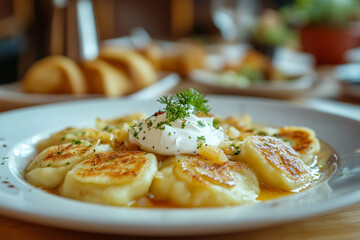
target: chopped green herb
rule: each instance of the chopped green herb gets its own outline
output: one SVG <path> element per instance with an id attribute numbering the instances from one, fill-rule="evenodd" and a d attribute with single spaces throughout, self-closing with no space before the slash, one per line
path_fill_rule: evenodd
<path id="1" fill-rule="evenodd" d="M 236 150 L 240 148 L 240 146 L 236 146 L 234 143 L 231 145 L 235 150 L 236 148 Z"/>
<path id="2" fill-rule="evenodd" d="M 201 128 L 205 127 L 205 125 L 203 121 L 199 120 L 198 122 L 197 120 L 197 124 L 201 127 L 203 127 Z"/>
<path id="3" fill-rule="evenodd" d="M 161 112 L 165 112 L 167 118 L 172 122 L 178 119 L 182 120 L 189 116 L 193 113 L 198 113 L 202 112 L 206 114 L 210 111 L 210 106 L 205 104 L 208 102 L 200 93 L 193 89 L 189 89 L 181 92 L 169 97 L 168 96 L 164 96 L 158 99 L 157 101 L 162 104 L 164 104 L 167 106 L 163 109 L 160 109 Z"/>
<path id="4" fill-rule="evenodd" d="M 168 132 L 168 135 L 171 136 L 171 132 Z"/>
<path id="5" fill-rule="evenodd" d="M 184 120 L 181 125 L 181 128 L 184 129 L 186 125 L 186 122 Z"/>
<path id="6" fill-rule="evenodd" d="M 57 151 L 57 154 L 60 155 L 62 154 L 61 151 Z"/>
<path id="7" fill-rule="evenodd" d="M 66 165 L 70 165 L 70 162 L 67 162 Z"/>
<path id="8" fill-rule="evenodd" d="M 205 141 L 205 139 L 206 141 L 205 136 L 198 136 L 197 139 L 197 141 Z"/>
<path id="9" fill-rule="evenodd" d="M 165 128 L 164 124 L 165 125 L 167 125 L 171 126 L 170 121 L 162 121 L 158 123 L 157 124 L 155 128 L 157 129 L 164 130 Z"/>
<path id="10" fill-rule="evenodd" d="M 72 140 L 72 144 L 75 145 L 80 145 L 81 143 L 81 141 L 79 140 L 74 140 L 76 139 Z"/>
<path id="11" fill-rule="evenodd" d="M 97 156 L 95 157 L 100 158 L 100 155 L 98 154 L 95 155 Z"/>
<path id="12" fill-rule="evenodd" d="M 133 136 L 138 139 L 139 139 L 138 134 L 140 133 L 134 129 L 134 133 Z"/>
<path id="13" fill-rule="evenodd" d="M 261 136 L 266 136 L 267 134 L 267 133 L 263 131 L 259 131 L 255 134 Z"/>
<path id="14" fill-rule="evenodd" d="M 219 123 L 220 125 L 220 120 L 214 119 L 213 122 L 213 126 L 214 128 L 218 128 Z"/>
<path id="15" fill-rule="evenodd" d="M 47 167 L 50 167 L 51 165 L 52 164 L 47 164 Z"/>
<path id="16" fill-rule="evenodd" d="M 205 136 L 201 136 L 197 137 L 197 149 L 198 149 L 203 146 L 204 142 L 206 141 Z"/>
<path id="17" fill-rule="evenodd" d="M 147 127 L 149 128 L 153 125 L 153 121 L 151 120 L 149 119 L 151 118 L 148 118 Z"/>
<path id="18" fill-rule="evenodd" d="M 240 151 L 241 150 L 237 150 L 232 154 L 235 155 L 239 155 Z"/>

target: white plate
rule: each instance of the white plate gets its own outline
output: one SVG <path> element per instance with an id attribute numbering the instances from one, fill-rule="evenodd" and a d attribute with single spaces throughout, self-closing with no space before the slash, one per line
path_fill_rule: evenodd
<path id="1" fill-rule="evenodd" d="M 311 92 L 318 82 L 316 76 L 314 68 L 314 61 L 312 56 L 308 54 L 299 52 L 283 47 L 277 48 L 271 61 L 271 65 L 286 75 L 296 79 L 285 81 L 268 81 L 257 83 L 247 83 L 243 81 L 235 82 L 236 73 L 232 76 L 222 73 L 222 69 L 228 65 L 237 65 L 245 57 L 251 46 L 244 44 L 237 44 L 233 45 L 215 45 L 208 49 L 210 53 L 205 58 L 205 68 L 194 70 L 190 73 L 189 79 L 214 93 L 235 94 L 241 95 L 256 96 L 278 98 L 286 98 L 303 97 L 311 95 Z"/>
<path id="2" fill-rule="evenodd" d="M 79 96 L 67 94 L 36 94 L 26 93 L 22 91 L 20 82 L 13 83 L 0 85 L 0 111 L 8 110 L 16 108 L 29 106 L 50 103 L 70 101 L 87 99 L 92 98 L 103 98 L 103 95 L 93 94 L 87 94 Z M 141 96 L 141 99 L 146 98 L 156 97 L 160 94 L 162 94 L 167 91 L 176 86 L 180 82 L 180 77 L 174 73 L 170 73 L 162 72 L 158 74 L 158 81 L 152 85 L 137 92 L 133 94 L 128 96 L 134 97 L 135 96 Z"/>
<path id="3" fill-rule="evenodd" d="M 352 63 L 350 64 L 346 64 L 340 65 L 335 68 L 335 76 L 340 82 L 341 90 L 344 94 L 353 98 L 360 99 L 360 63 Z"/>
<path id="4" fill-rule="evenodd" d="M 307 97 L 311 95 L 313 89 L 317 86 L 318 82 L 314 74 L 308 74 L 304 75 L 300 78 L 289 81 L 283 82 L 267 82 L 248 85 L 250 86 L 243 87 L 232 84 L 223 83 L 217 80 L 220 76 L 216 73 L 208 70 L 195 70 L 190 73 L 190 79 L 194 82 L 214 93 L 233 94 L 249 96 L 269 97 L 276 98 L 281 98 L 283 99 L 301 97 Z"/>
<path id="5" fill-rule="evenodd" d="M 95 232 L 140 235 L 172 235 L 209 234 L 248 230 L 276 224 L 330 211 L 340 207 L 360 201 L 360 156 L 353 154 L 348 157 L 343 156 L 353 152 L 360 147 L 360 122 L 346 118 L 277 101 L 258 99 L 222 96 L 209 98 L 214 113 L 221 116 L 245 113 L 251 114 L 255 122 L 277 126 L 286 125 L 299 125 L 313 128 L 317 133 L 319 138 L 324 140 L 334 148 L 338 156 L 342 156 L 339 161 L 334 157 L 329 165 L 329 173 L 337 164 L 338 170 L 329 182 L 325 179 L 316 185 L 303 192 L 275 200 L 248 206 L 194 209 L 152 209 L 113 207 L 81 202 L 52 195 L 30 185 L 23 178 L 22 173 L 30 158 L 34 156 L 36 142 L 53 132 L 69 126 L 94 126 L 96 117 L 109 118 L 138 111 L 144 111 L 150 114 L 158 110 L 160 106 L 154 101 L 138 101 L 127 99 L 97 99 L 39 106 L 0 114 L 0 210 L 1 214 L 36 223 L 70 229 Z"/>

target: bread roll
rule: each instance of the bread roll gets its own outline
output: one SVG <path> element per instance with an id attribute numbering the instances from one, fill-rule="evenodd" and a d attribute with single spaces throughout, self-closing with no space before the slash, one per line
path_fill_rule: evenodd
<path id="1" fill-rule="evenodd" d="M 127 73 L 130 79 L 132 79 L 134 87 L 133 90 L 134 91 L 141 89 L 150 85 L 155 82 L 157 78 L 156 73 L 154 68 L 144 57 L 137 53 L 131 50 L 117 47 L 105 47 L 101 50 L 99 58 L 109 63 L 119 69 L 121 69 Z"/>
<path id="2" fill-rule="evenodd" d="M 100 59 L 97 59 L 92 61 L 84 62 L 81 65 L 84 72 L 89 89 L 90 93 L 102 94 L 109 97 L 114 97 L 121 96 L 130 92 L 131 90 L 131 85 L 130 80 L 126 74 L 122 69 L 116 68 L 108 63 Z"/>
<path id="3" fill-rule="evenodd" d="M 160 70 L 160 63 L 162 51 L 158 44 L 154 44 L 156 43 L 151 43 L 140 49 L 137 49 L 138 52 L 143 56 L 151 63 L 155 70 Z"/>
<path id="4" fill-rule="evenodd" d="M 167 50 L 163 50 L 160 62 L 160 69 L 165 71 L 178 72 L 182 77 L 187 77 L 192 70 L 196 69 L 200 69 L 204 67 L 205 49 L 201 45 L 191 44 L 182 44 L 177 47 Z"/>
<path id="5" fill-rule="evenodd" d="M 51 56 L 43 59 L 37 62 L 28 70 L 23 79 L 23 88 L 25 92 L 47 94 L 83 94 L 87 92 L 87 86 L 83 75 L 79 67 L 76 62 L 67 57 L 61 56 Z"/>

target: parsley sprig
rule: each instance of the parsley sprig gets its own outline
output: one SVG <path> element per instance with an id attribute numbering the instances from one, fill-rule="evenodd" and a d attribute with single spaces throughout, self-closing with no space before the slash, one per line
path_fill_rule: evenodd
<path id="1" fill-rule="evenodd" d="M 171 122 L 175 121 L 178 119 L 182 120 L 185 118 L 190 116 L 190 114 L 194 113 L 198 114 L 202 112 L 207 115 L 211 109 L 206 103 L 209 101 L 204 98 L 204 96 L 194 89 L 190 88 L 189 90 L 186 90 L 171 96 L 164 96 L 158 99 L 157 101 L 162 104 L 166 104 L 166 107 L 160 111 L 167 113 L 166 114 L 167 119 Z"/>

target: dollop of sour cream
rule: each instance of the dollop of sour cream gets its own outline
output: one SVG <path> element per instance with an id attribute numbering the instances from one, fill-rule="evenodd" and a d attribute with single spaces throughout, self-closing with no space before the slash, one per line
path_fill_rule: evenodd
<path id="1" fill-rule="evenodd" d="M 172 122 L 169 122 L 164 112 L 159 114 L 155 114 L 152 116 L 139 122 L 130 130 L 129 137 L 129 141 L 139 146 L 142 150 L 164 155 L 191 154 L 196 154 L 201 146 L 206 144 L 214 146 L 218 146 L 224 139 L 223 128 L 215 128 L 213 125 L 213 117 L 198 117 L 193 114 L 182 120 L 178 119 Z"/>

